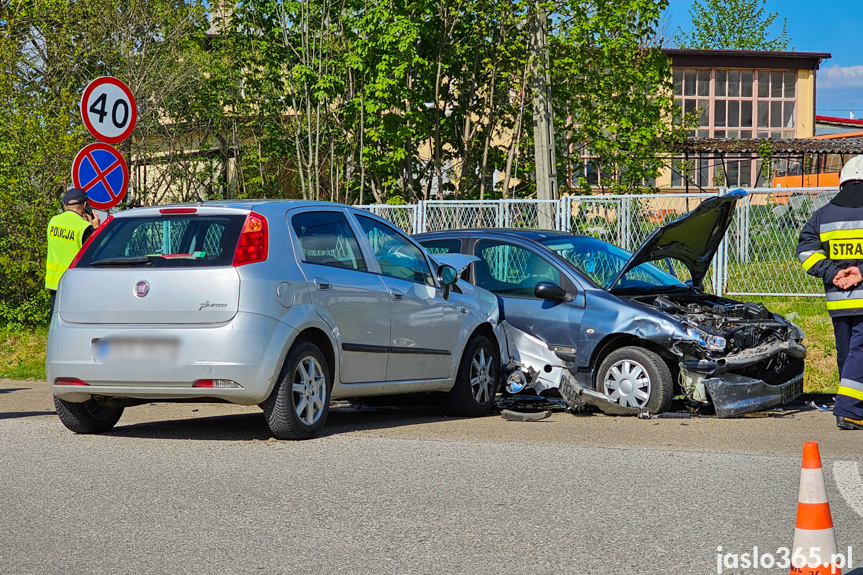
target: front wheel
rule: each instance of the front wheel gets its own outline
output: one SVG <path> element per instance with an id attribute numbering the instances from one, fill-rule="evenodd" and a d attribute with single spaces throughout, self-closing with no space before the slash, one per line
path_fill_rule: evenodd
<path id="1" fill-rule="evenodd" d="M 670 408 L 673 397 L 673 381 L 667 365 L 656 353 L 641 347 L 629 346 L 615 350 L 604 359 L 597 374 L 597 390 L 606 394 L 613 401 L 623 406 L 636 408 L 653 413 L 665 412 Z"/>
<path id="2" fill-rule="evenodd" d="M 79 434 L 92 434 L 106 432 L 113 428 L 119 420 L 124 411 L 124 407 L 113 407 L 102 405 L 92 399 L 82 403 L 74 403 L 66 401 L 54 396 L 53 398 L 56 412 L 63 424 L 72 431 Z"/>
<path id="3" fill-rule="evenodd" d="M 319 434 L 326 421 L 329 409 L 332 380 L 328 366 L 322 353 L 316 345 L 307 341 L 296 343 L 288 354 L 276 385 L 268 399 L 261 405 L 272 434 L 279 439 L 309 439 Z"/>
<path id="4" fill-rule="evenodd" d="M 500 362 L 497 350 L 489 338 L 478 333 L 468 342 L 458 369 L 455 385 L 447 396 L 447 405 L 449 413 L 462 416 L 478 416 L 485 415 L 493 408 L 498 383 L 500 368 Z"/>

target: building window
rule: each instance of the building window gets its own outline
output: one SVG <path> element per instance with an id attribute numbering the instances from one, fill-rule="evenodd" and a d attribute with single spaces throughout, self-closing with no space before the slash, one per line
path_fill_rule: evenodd
<path id="1" fill-rule="evenodd" d="M 688 137 L 707 137 L 721 139 L 787 139 L 796 137 L 797 72 L 788 70 L 673 69 L 674 94 L 678 121 L 686 114 L 697 112 L 698 126 L 688 132 Z M 758 180 L 758 164 L 753 157 L 728 156 L 724 161 L 692 160 L 693 166 L 690 181 L 703 187 L 722 186 L 750 186 Z M 685 187 L 685 180 L 680 176 L 672 173 L 672 187 Z"/>

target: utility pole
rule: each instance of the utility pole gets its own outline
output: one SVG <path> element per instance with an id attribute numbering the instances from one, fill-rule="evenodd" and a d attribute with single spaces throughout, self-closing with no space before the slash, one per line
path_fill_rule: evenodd
<path id="1" fill-rule="evenodd" d="M 552 105 L 550 89 L 550 62 L 548 50 L 548 15 L 540 0 L 536 2 L 531 25 L 531 58 L 533 62 L 532 82 L 534 114 L 533 113 L 537 198 L 543 200 L 558 200 Z M 554 228 L 554 213 L 544 205 L 539 209 L 539 227 L 549 229 Z"/>

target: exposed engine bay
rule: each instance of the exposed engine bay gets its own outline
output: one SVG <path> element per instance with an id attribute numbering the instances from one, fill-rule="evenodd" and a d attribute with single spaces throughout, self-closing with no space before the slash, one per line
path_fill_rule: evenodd
<path id="1" fill-rule="evenodd" d="M 634 301 L 657 308 L 685 323 L 701 329 L 712 335 L 725 338 L 725 349 L 716 353 L 735 353 L 771 341 L 799 340 L 803 338 L 798 328 L 783 318 L 779 318 L 762 305 L 750 302 L 738 302 L 704 295 L 696 296 L 679 295 L 673 296 L 657 295 L 630 298 Z"/>
<path id="2" fill-rule="evenodd" d="M 805 349 L 801 344 L 804 334 L 796 325 L 771 312 L 761 304 L 735 301 L 702 294 L 676 294 L 632 297 L 633 301 L 659 309 L 689 327 L 693 336 L 702 336 L 699 345 L 678 343 L 674 350 L 681 355 L 679 381 L 681 389 L 689 399 L 704 402 L 711 398 L 715 404 L 721 392 L 716 376 L 723 374 L 724 383 L 764 383 L 764 389 L 785 384 L 799 377 L 801 383 L 784 394 L 802 392 L 802 375 L 804 367 Z"/>

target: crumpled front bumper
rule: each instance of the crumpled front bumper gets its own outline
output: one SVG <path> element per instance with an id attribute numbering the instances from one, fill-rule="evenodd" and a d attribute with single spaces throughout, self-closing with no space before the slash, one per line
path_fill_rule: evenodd
<path id="1" fill-rule="evenodd" d="M 714 360 L 683 361 L 680 366 L 687 372 L 700 374 L 704 376 L 703 384 L 713 404 L 717 418 L 727 418 L 763 410 L 790 402 L 803 394 L 803 369 L 796 375 L 784 383 L 776 385 L 768 384 L 762 380 L 744 376 L 732 372 L 766 360 L 781 352 L 798 359 L 805 359 L 806 349 L 797 341 L 786 341 L 749 349 L 737 354 Z"/>
<path id="2" fill-rule="evenodd" d="M 711 398 L 717 418 L 727 418 L 763 410 L 790 402 L 803 394 L 803 373 L 799 374 L 784 384 L 776 385 L 770 385 L 761 380 L 730 373 L 726 373 L 719 377 L 705 379 L 704 384 Z"/>

